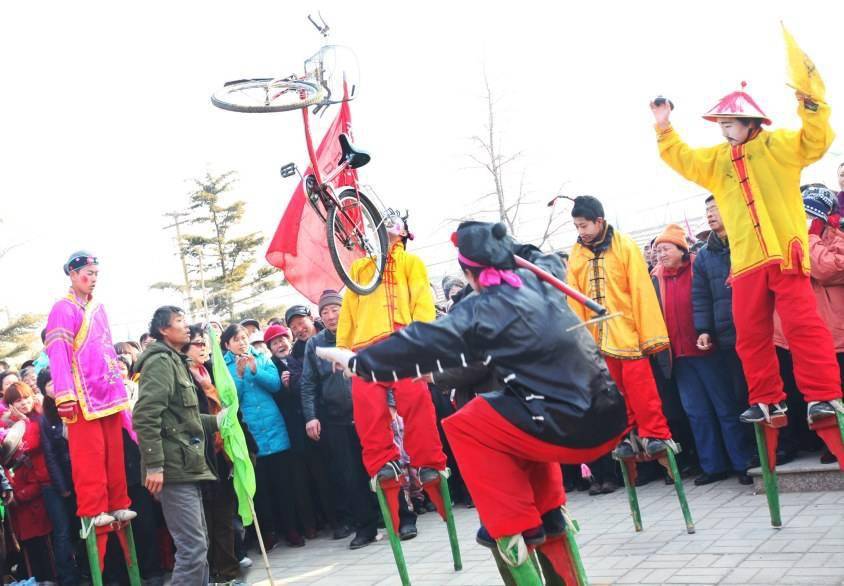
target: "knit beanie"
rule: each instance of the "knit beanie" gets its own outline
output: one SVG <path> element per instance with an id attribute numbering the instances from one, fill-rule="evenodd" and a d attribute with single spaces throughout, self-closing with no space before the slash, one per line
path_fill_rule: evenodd
<path id="1" fill-rule="evenodd" d="M 824 186 L 819 184 L 812 184 L 804 188 L 802 192 L 805 212 L 813 217 L 826 221 L 833 208 L 834 203 L 836 196 L 831 190 Z"/>
<path id="2" fill-rule="evenodd" d="M 665 229 L 661 235 L 656 238 L 654 245 L 657 245 L 663 242 L 671 243 L 676 245 L 684 251 L 688 253 L 689 247 L 685 233 L 682 227 L 677 224 L 669 224 Z"/>
<path id="3" fill-rule="evenodd" d="M 320 315 L 323 309 L 327 306 L 332 305 L 342 306 L 342 296 L 335 290 L 328 289 L 323 291 L 318 303 L 318 310 Z"/>

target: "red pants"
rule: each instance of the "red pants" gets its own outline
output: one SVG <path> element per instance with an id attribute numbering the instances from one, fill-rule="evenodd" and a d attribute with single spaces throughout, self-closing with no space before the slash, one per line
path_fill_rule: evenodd
<path id="1" fill-rule="evenodd" d="M 599 446 L 587 449 L 575 449 L 554 445 L 540 440 L 517 428 L 492 408 L 486 400 L 480 397 L 474 399 L 456 413 L 443 420 L 443 426 L 465 482 L 475 504 L 482 523 L 494 538 L 517 534 L 541 524 L 541 515 L 564 504 L 566 500 L 560 464 L 576 464 L 592 461 L 608 453 L 622 437 L 614 438 Z"/>
<path id="2" fill-rule="evenodd" d="M 399 459 L 400 454 L 393 440 L 391 417 L 386 398 L 387 390 L 392 387 L 398 413 L 404 420 L 404 446 L 414 467 L 429 467 L 439 470 L 446 468 L 446 457 L 443 452 L 436 424 L 436 415 L 427 382 L 405 379 L 392 383 L 372 383 L 356 377 L 352 381 L 352 394 L 355 426 L 363 448 L 362 455 L 364 466 L 370 476 L 374 476 L 389 461 Z"/>
<path id="3" fill-rule="evenodd" d="M 85 420 L 80 413 L 74 423 L 68 425 L 68 442 L 71 461 L 73 481 L 77 499 L 77 514 L 81 517 L 90 517 L 105 512 L 128 508 L 130 504 L 126 485 L 122 429 L 122 419 L 120 413 L 89 421 Z"/>
<path id="4" fill-rule="evenodd" d="M 786 399 L 773 340 L 773 315 L 775 308 L 781 319 L 782 328 L 792 354 L 797 385 L 807 401 L 825 401 L 841 397 L 841 379 L 832 336 L 818 314 L 814 294 L 808 277 L 796 274 L 784 274 L 776 264 L 736 278 L 732 283 L 733 313 L 737 335 L 736 346 L 748 384 L 750 404 L 779 402 Z"/>
<path id="5" fill-rule="evenodd" d="M 605 360 L 612 378 L 625 400 L 628 418 L 628 426 L 638 427 L 638 436 L 647 438 L 670 439 L 671 435 L 662 407 L 649 359 L 623 360 L 605 356 Z"/>

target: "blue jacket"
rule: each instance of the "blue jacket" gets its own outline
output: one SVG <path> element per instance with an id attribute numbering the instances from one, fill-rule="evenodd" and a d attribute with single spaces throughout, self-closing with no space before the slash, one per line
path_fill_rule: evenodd
<path id="1" fill-rule="evenodd" d="M 281 385 L 279 374 L 275 366 L 268 357 L 250 347 L 249 352 L 255 359 L 257 368 L 254 375 L 249 367 L 245 369 L 243 377 L 239 378 L 236 371 L 235 355 L 230 352 L 225 353 L 225 361 L 236 385 L 242 416 L 258 445 L 258 457 L 266 456 L 290 449 L 290 443 L 285 422 L 277 406 L 273 396 L 279 392 Z"/>
<path id="2" fill-rule="evenodd" d="M 736 333 L 733 320 L 732 303 L 732 290 L 727 283 L 731 269 L 729 244 L 724 242 L 712 231 L 706 245 L 698 251 L 695 263 L 692 292 L 694 324 L 698 334 L 709 333 L 720 348 L 734 348 L 736 341 Z"/>

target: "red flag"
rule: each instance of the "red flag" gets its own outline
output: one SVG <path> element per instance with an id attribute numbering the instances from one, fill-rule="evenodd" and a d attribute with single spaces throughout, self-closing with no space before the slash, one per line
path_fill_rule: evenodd
<path id="1" fill-rule="evenodd" d="M 317 303 L 322 292 L 326 289 L 340 290 L 344 285 L 331 263 L 327 242 L 325 222 L 319 217 L 307 201 L 302 180 L 300 181 L 291 198 L 265 255 L 268 262 L 283 271 L 286 280 L 300 293 L 312 302 Z M 343 102 L 338 114 L 317 148 L 316 155 L 322 174 L 326 175 L 336 168 L 342 154 L 338 138 L 342 132 L 351 136 L 351 116 L 348 102 Z M 333 182 L 337 188 L 356 184 L 357 174 L 355 169 L 348 169 Z M 308 166 L 305 177 L 312 172 L 312 167 Z"/>

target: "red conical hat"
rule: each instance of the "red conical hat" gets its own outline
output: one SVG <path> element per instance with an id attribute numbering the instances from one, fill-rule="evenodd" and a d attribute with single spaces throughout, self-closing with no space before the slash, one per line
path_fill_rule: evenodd
<path id="1" fill-rule="evenodd" d="M 703 115 L 704 119 L 715 122 L 722 118 L 761 118 L 763 124 L 771 125 L 771 121 L 756 103 L 750 95 L 743 91 L 739 91 L 735 91 L 725 96 L 712 108 L 707 113 Z M 742 90 L 746 87 L 747 83 L 743 81 L 741 84 Z"/>

